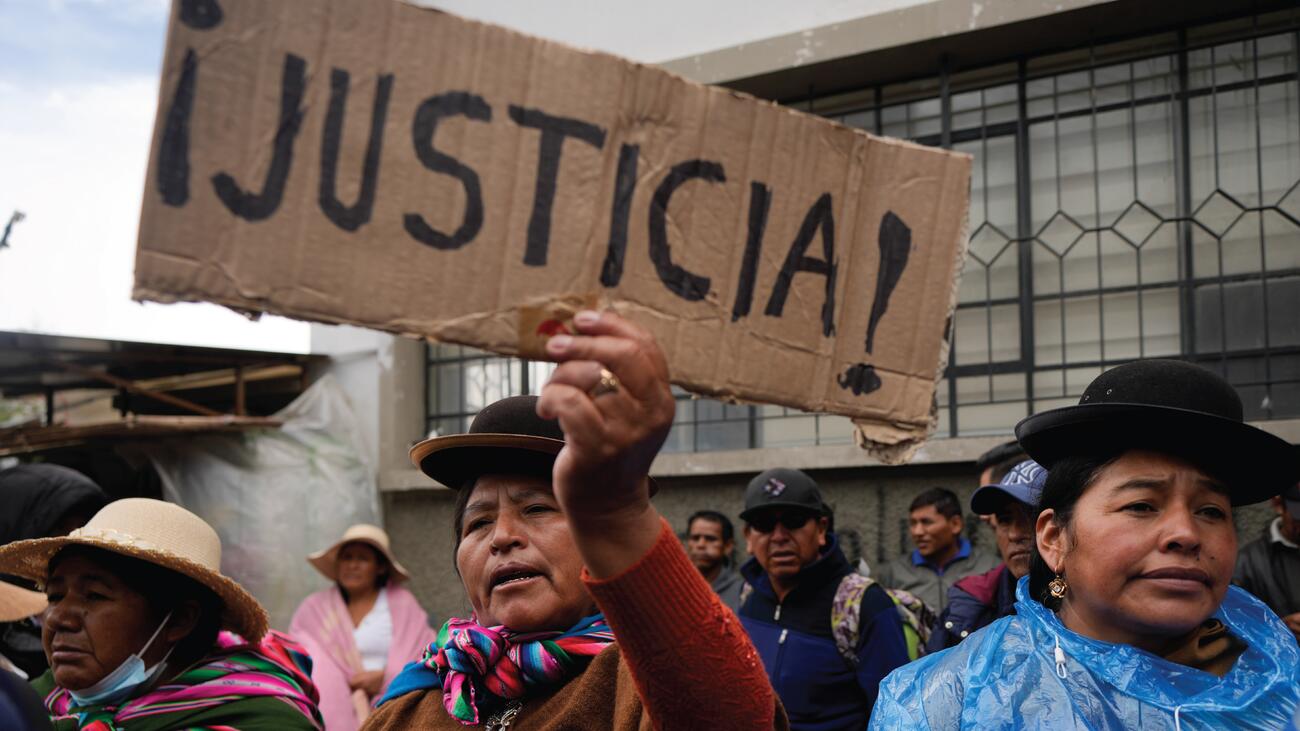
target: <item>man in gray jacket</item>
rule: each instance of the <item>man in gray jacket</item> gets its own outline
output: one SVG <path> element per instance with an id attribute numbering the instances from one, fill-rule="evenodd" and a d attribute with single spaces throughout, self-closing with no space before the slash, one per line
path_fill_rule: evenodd
<path id="1" fill-rule="evenodd" d="M 949 589 L 960 579 L 988 572 L 1000 563 L 999 557 L 987 554 L 974 548 L 962 534 L 964 523 L 960 504 L 955 494 L 947 489 L 936 487 L 921 493 L 909 507 L 909 532 L 915 546 L 915 550 L 886 564 L 872 575 L 885 588 L 904 590 L 923 600 L 937 616 L 946 608 Z"/>
<path id="2" fill-rule="evenodd" d="M 734 611 L 739 611 L 741 590 L 744 583 L 732 560 L 734 553 L 734 529 L 730 520 L 723 514 L 710 510 L 703 510 L 695 513 L 688 519 L 686 549 L 690 558 L 725 604 Z"/>
<path id="3" fill-rule="evenodd" d="M 1261 537 L 1242 548 L 1239 553 L 1233 582 L 1257 597 L 1271 608 L 1287 625 L 1300 642 L 1300 486 L 1293 486 L 1280 496 L 1272 498 L 1272 505 L 1278 516 L 1271 521 Z"/>

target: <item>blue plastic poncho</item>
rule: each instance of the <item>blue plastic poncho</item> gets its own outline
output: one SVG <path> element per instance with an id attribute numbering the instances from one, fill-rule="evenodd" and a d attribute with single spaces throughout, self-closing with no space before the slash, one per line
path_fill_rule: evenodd
<path id="1" fill-rule="evenodd" d="M 1017 585 L 1016 614 L 993 623 L 952 648 L 897 669 L 882 682 L 870 729 L 1177 729 L 1279 729 L 1285 726 L 1300 703 L 1300 650 L 1293 635 L 1269 608 L 1240 588 L 1230 587 L 1216 617 L 1249 646 L 1224 678 L 1171 662 L 1134 647 L 1088 639 L 1065 628 L 1053 612 L 1029 598 L 1027 577 Z"/>

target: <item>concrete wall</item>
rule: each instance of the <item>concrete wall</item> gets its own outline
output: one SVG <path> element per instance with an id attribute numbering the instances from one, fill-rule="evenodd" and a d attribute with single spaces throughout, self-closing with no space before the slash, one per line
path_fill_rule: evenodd
<path id="1" fill-rule="evenodd" d="M 451 490 L 437 488 L 386 492 L 382 495 L 386 526 L 395 555 L 412 574 L 410 588 L 429 614 L 431 622 L 436 628 L 450 616 L 467 617 L 470 611 L 461 582 L 455 571 L 453 559 L 454 533 L 452 529 L 454 494 Z"/>
<path id="2" fill-rule="evenodd" d="M 367 442 L 368 457 L 382 487 L 385 473 L 411 470 L 408 452 L 411 445 L 423 437 L 425 426 L 425 347 L 422 341 L 354 327 L 311 324 L 312 353 L 331 356 L 328 364 L 319 368 L 313 377 L 325 372 L 332 374 L 347 393 Z"/>

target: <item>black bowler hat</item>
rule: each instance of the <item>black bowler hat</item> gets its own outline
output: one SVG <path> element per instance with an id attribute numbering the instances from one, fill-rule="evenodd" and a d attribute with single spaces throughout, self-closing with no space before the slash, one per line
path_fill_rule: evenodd
<path id="1" fill-rule="evenodd" d="M 544 420 L 536 414 L 537 396 L 515 396 L 499 400 L 483 408 L 474 418 L 467 433 L 431 438 L 416 444 L 410 449 L 410 458 L 425 474 L 450 488 L 460 489 L 472 480 L 486 473 L 537 475 L 550 478 L 555 458 L 564 446 L 564 435 L 557 420 Z"/>
<path id="2" fill-rule="evenodd" d="M 1269 499 L 1300 480 L 1300 463 L 1288 442 L 1244 422 L 1242 404 L 1236 391 L 1221 377 L 1199 366 L 1176 360 L 1147 359 L 1109 369 L 1091 382 L 1076 405 L 1032 415 L 1016 425 L 1016 436 L 1030 457 L 1048 469 L 1065 457 L 1111 454 L 1142 447 L 1186 459 L 1228 484 L 1233 505 L 1244 505 Z"/>

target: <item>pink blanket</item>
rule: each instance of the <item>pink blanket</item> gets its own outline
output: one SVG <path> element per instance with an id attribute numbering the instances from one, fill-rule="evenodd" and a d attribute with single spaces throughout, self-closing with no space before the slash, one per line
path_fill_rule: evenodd
<path id="1" fill-rule="evenodd" d="M 349 684 L 352 675 L 362 670 L 361 660 L 353 638 L 354 627 L 338 586 L 309 595 L 292 616 L 290 635 L 305 646 L 313 661 L 312 678 L 320 694 L 319 706 L 325 721 L 326 731 L 357 731 L 360 725 Z M 386 588 L 393 629 L 393 640 L 389 649 L 384 678 L 384 690 L 404 665 L 418 658 L 425 647 L 434 640 L 435 633 L 428 625 L 427 615 L 410 592 L 402 586 L 391 584 Z"/>

